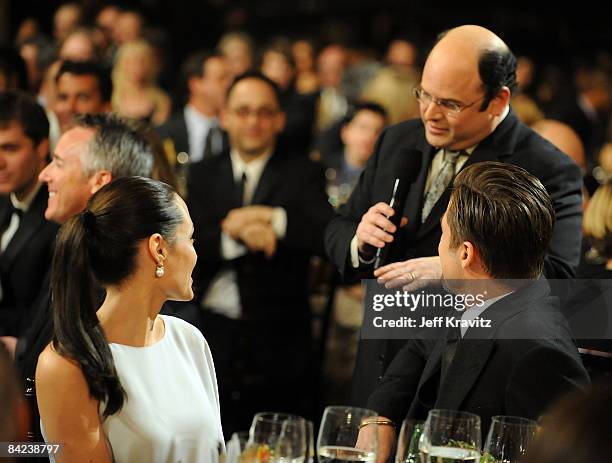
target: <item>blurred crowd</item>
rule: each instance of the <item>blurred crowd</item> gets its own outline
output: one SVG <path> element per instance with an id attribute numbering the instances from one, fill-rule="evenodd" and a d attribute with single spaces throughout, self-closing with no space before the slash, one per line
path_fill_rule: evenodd
<path id="1" fill-rule="evenodd" d="M 0 91 L 20 89 L 36 97 L 49 119 L 49 153 L 53 153 L 62 134 L 74 127 L 76 114 L 113 112 L 139 122 L 155 153 L 153 176 L 175 187 L 193 209 L 196 204 L 209 205 L 223 200 L 200 187 L 203 177 L 195 176 L 194 165 L 215 158 L 230 150 L 227 126 L 232 124 L 224 119 L 227 92 L 235 77 L 255 69 L 277 85 L 279 107 L 285 115 L 284 127 L 279 132 L 276 147 L 286 158 L 315 161 L 325 176 L 326 207 L 337 208 L 347 200 L 373 152 L 377 138 L 386 126 L 419 117 L 419 106 L 413 90 L 419 86 L 422 63 L 430 45 L 414 41 L 410 36 L 398 36 L 389 43 L 385 52 L 378 57 L 368 49 L 355 48 L 341 42 L 321 42 L 315 37 L 280 37 L 271 32 L 267 40 L 257 42 L 245 32 L 233 30 L 221 35 L 215 48 L 208 51 L 195 46 L 179 68 L 170 70 L 163 35 L 149 25 L 141 12 L 110 4 L 89 15 L 79 3 L 65 3 L 54 12 L 52 37 L 43 34 L 34 18 L 25 19 L 18 27 L 12 47 L 0 50 Z M 541 66 L 528 56 L 518 57 L 518 90 L 513 96 L 512 107 L 519 118 L 573 159 L 584 175 L 583 200 L 585 208 L 595 193 L 594 210 L 584 228 L 593 239 L 585 242 L 579 274 L 609 277 L 610 270 L 599 274 L 591 269 L 611 260 L 610 185 L 612 178 L 612 54 L 604 52 L 591 61 L 577 60 L 572 76 L 552 65 Z M 311 344 L 305 363 L 314 365 L 315 386 L 296 376 L 311 396 L 297 412 L 324 403 L 343 401 L 350 381 L 362 308 L 361 287 L 339 285 L 333 269 L 315 245 L 308 251 L 309 275 L 296 274 L 293 278 L 304 278 L 311 304 L 310 331 L 303 341 Z M 230 379 L 241 370 L 230 370 L 227 378 L 219 377 L 220 395 L 238 401 L 239 388 Z M 264 105 L 255 111 L 250 108 L 232 108 L 234 116 L 247 120 L 255 112 L 261 120 L 275 116 Z M 307 169 L 284 176 L 296 185 L 306 178 Z M 165 73 L 175 75 L 176 86 L 169 86 L 159 78 Z M 291 234 L 291 210 L 286 206 L 285 232 Z M 223 329 L 239 330 L 243 327 L 221 325 Z M 200 294 L 203 305 L 211 294 Z M 226 430 L 240 430 L 241 422 Z M 303 202 L 316 201 L 314 197 L 303 197 Z M 192 211 L 197 233 L 197 212 Z M 305 187 L 301 193 L 307 195 L 311 190 Z M 204 321 L 214 327 L 215 319 Z M 193 191 L 200 197 L 188 198 Z"/>

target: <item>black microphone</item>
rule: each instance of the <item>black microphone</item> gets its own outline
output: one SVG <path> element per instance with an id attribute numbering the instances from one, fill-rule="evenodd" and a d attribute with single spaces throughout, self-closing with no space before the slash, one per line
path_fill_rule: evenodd
<path id="1" fill-rule="evenodd" d="M 410 186 L 417 178 L 421 169 L 422 155 L 421 151 L 407 149 L 403 149 L 399 153 L 395 161 L 394 167 L 395 179 L 393 187 L 392 194 L 389 204 L 394 211 L 394 213 L 391 217 L 387 217 L 398 229 L 401 221 L 401 216 Z M 374 264 L 374 269 L 381 267 L 386 261 L 390 245 L 386 244 L 383 248 L 377 248 Z"/>

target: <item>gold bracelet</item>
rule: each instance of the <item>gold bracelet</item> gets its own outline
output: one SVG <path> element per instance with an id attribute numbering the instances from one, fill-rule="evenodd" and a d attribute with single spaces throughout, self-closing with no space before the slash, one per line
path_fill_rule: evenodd
<path id="1" fill-rule="evenodd" d="M 359 429 L 361 429 L 366 426 L 372 424 L 382 425 L 386 425 L 395 427 L 395 424 L 392 420 L 379 418 L 375 418 L 371 418 L 363 419 L 359 425 Z"/>

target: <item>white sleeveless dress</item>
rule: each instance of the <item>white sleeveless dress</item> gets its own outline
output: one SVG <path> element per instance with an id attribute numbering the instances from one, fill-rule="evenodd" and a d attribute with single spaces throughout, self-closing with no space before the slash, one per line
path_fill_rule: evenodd
<path id="1" fill-rule="evenodd" d="M 101 424 L 111 446 L 114 462 L 119 463 L 147 462 L 156 463 L 178 463 L 217 462 L 219 452 L 224 446 L 220 417 L 218 392 L 213 362 L 208 345 L 199 330 L 181 319 L 161 315 L 165 325 L 164 337 L 155 344 L 145 347 L 134 347 L 117 344 L 109 344 L 120 381 L 128 398 L 119 412 L 108 418 Z"/>

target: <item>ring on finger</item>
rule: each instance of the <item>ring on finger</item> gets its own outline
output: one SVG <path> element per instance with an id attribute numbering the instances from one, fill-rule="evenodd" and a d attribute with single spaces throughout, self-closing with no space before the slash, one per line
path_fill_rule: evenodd
<path id="1" fill-rule="evenodd" d="M 416 280 L 417 278 L 416 274 L 414 272 L 410 272 L 411 280 L 412 281 Z"/>

